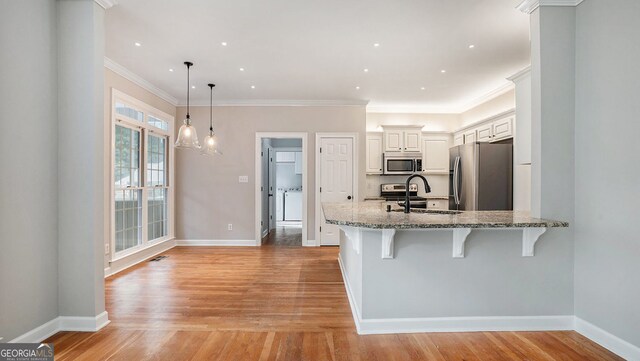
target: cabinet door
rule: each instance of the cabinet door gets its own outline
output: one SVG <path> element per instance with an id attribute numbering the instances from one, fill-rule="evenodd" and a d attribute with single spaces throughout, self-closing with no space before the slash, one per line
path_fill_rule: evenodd
<path id="1" fill-rule="evenodd" d="M 512 137 L 513 135 L 513 117 L 510 117 L 503 119 L 493 122 L 493 136 L 492 141 L 496 141 Z"/>
<path id="2" fill-rule="evenodd" d="M 295 152 L 295 165 L 294 170 L 295 168 L 295 174 L 302 174 L 302 152 Z"/>
<path id="3" fill-rule="evenodd" d="M 423 139 L 423 172 L 432 174 L 436 173 L 447 174 L 449 173 L 449 142 L 445 139 Z"/>
<path id="4" fill-rule="evenodd" d="M 472 143 L 476 141 L 476 131 L 474 128 L 474 130 L 466 132 L 464 135 L 464 144 L 467 144 Z"/>
<path id="5" fill-rule="evenodd" d="M 488 142 L 492 140 L 493 132 L 493 125 L 494 124 L 490 123 L 488 124 L 484 124 L 478 127 L 476 131 L 477 131 L 477 136 L 476 140 L 480 142 Z"/>
<path id="6" fill-rule="evenodd" d="M 403 147 L 403 132 L 400 130 L 390 130 L 384 132 L 385 140 L 385 144 L 384 144 L 386 152 L 401 152 Z"/>
<path id="7" fill-rule="evenodd" d="M 421 152 L 421 135 L 422 133 L 420 129 L 412 129 L 404 131 L 404 152 Z"/>
<path id="8" fill-rule="evenodd" d="M 382 162 L 382 135 L 380 134 L 378 135 L 367 135 L 366 145 L 367 149 L 366 156 L 366 174 L 382 174 L 383 163 Z"/>
<path id="9" fill-rule="evenodd" d="M 456 146 L 464 144 L 464 134 L 462 133 L 456 133 L 454 136 L 454 146 Z"/>

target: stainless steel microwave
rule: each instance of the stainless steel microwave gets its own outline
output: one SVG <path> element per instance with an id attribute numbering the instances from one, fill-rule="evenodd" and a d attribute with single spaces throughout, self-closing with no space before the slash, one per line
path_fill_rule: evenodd
<path id="1" fill-rule="evenodd" d="M 422 172 L 422 153 L 383 153 L 383 174 L 386 175 L 411 175 L 410 174 Z"/>

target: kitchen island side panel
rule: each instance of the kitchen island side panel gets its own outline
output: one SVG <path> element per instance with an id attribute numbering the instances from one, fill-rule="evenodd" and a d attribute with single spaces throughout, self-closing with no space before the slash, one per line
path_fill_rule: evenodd
<path id="1" fill-rule="evenodd" d="M 381 259 L 381 231 L 363 231 L 362 250 L 362 315 L 364 319 L 455 317 L 528 316 L 573 315 L 573 243 L 570 238 L 561 237 L 565 229 L 547 229 L 536 245 L 535 257 L 522 257 L 522 231 L 505 229 L 484 229 L 472 231 L 465 242 L 465 258 L 452 258 L 452 230 L 398 230 L 395 236 L 394 259 Z"/>

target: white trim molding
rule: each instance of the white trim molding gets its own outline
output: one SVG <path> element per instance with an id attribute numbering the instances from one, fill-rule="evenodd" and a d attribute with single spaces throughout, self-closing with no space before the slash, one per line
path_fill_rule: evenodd
<path id="1" fill-rule="evenodd" d="M 511 76 L 506 78 L 508 80 L 512 82 L 516 82 L 520 80 L 523 77 L 530 74 L 531 70 L 531 66 L 530 65 L 525 68 L 519 71 Z"/>
<path id="2" fill-rule="evenodd" d="M 533 12 L 541 6 L 570 6 L 574 7 L 579 5 L 583 0 L 525 0 L 516 7 L 516 8 L 521 11 L 527 14 L 531 14 Z"/>
<path id="3" fill-rule="evenodd" d="M 176 239 L 169 239 L 151 245 L 147 248 L 139 251 L 111 261 L 108 267 L 105 268 L 105 278 L 113 275 L 129 268 L 137 264 L 145 261 L 157 255 L 167 251 L 176 246 Z"/>
<path id="4" fill-rule="evenodd" d="M 117 0 L 96 0 L 94 1 L 104 9 L 107 10 L 114 6 L 118 4 Z"/>
<path id="5" fill-rule="evenodd" d="M 152 84 L 148 81 L 139 76 L 123 66 L 119 64 L 107 57 L 104 57 L 104 66 L 119 75 L 132 82 L 155 95 L 168 102 L 173 106 L 177 106 L 178 100 L 166 92 Z"/>
<path id="6" fill-rule="evenodd" d="M 37 343 L 42 341 L 59 332 L 66 331 L 91 332 L 97 332 L 108 324 L 109 324 L 108 313 L 105 311 L 94 317 L 60 316 L 17 337 L 9 342 L 12 343 Z"/>
<path id="7" fill-rule="evenodd" d="M 600 328 L 576 316 L 575 319 L 575 323 L 574 327 L 575 331 L 581 334 L 592 341 L 596 343 L 627 360 L 640 360 L 640 347 L 634 345 Z"/>
<path id="8" fill-rule="evenodd" d="M 177 240 L 177 247 L 186 246 L 250 246 L 255 247 L 257 245 L 255 240 Z"/>
<path id="9" fill-rule="evenodd" d="M 241 106 L 254 107 L 285 106 L 335 106 L 366 106 L 370 102 L 367 100 L 300 100 L 278 99 L 251 99 L 247 100 L 237 99 L 231 99 L 227 100 L 214 100 L 213 105 L 216 106 Z M 190 107 L 210 107 L 209 103 L 197 103 L 190 104 Z M 186 107 L 186 102 L 181 102 L 176 106 Z"/>

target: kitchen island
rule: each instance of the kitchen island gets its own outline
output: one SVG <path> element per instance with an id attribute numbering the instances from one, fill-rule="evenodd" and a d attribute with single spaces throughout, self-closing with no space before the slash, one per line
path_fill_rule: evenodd
<path id="1" fill-rule="evenodd" d="M 533 330 L 571 329 L 573 305 L 566 301 L 571 293 L 572 266 L 571 262 L 572 242 L 570 237 L 563 237 L 562 229 L 569 226 L 567 222 L 532 218 L 525 212 L 503 211 L 486 211 L 464 212 L 417 210 L 405 215 L 399 206 L 392 202 L 362 202 L 358 203 L 323 203 L 323 212 L 327 223 L 338 225 L 341 230 L 339 261 L 358 333 L 382 333 L 444 331 Z M 538 240 L 549 238 L 547 242 L 541 242 L 536 247 Z"/>

